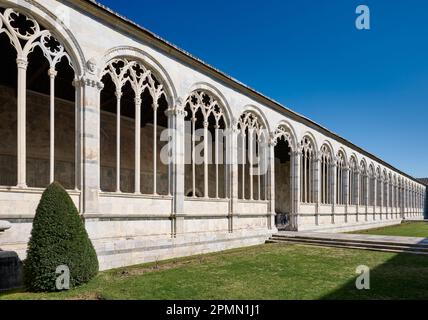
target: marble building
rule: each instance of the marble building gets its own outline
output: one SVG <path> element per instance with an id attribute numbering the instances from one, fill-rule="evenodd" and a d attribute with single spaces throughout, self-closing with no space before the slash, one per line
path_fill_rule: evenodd
<path id="1" fill-rule="evenodd" d="M 0 215 L 0 249 L 14 251 L 24 258 L 35 210 L 44 188 L 52 181 L 58 181 L 66 188 L 79 210 L 98 254 L 102 269 L 262 243 L 279 229 L 339 232 L 400 223 L 404 219 L 423 219 L 426 193 L 426 185 L 318 124 L 292 111 L 185 52 L 150 32 L 93 1 L 41 0 L 0 0 L 0 38 L 2 71 L 0 75 Z M 166 147 L 169 161 L 163 156 Z"/>

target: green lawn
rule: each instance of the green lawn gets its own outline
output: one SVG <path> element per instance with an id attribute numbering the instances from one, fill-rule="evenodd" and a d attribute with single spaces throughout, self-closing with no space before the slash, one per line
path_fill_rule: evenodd
<path id="1" fill-rule="evenodd" d="M 428 238 L 428 222 L 410 222 L 408 223 L 403 223 L 399 225 L 381 228 L 352 232 L 354 234 L 364 234 L 379 235 L 396 236 L 419 237 L 423 237 Z"/>
<path id="2" fill-rule="evenodd" d="M 187 258 L 114 270 L 101 273 L 92 281 L 86 285 L 68 292 L 49 294 L 12 293 L 1 295 L 0 299 L 396 299 L 428 299 L 428 257 L 405 254 L 397 254 L 346 249 L 310 247 L 297 245 L 271 244 Z M 371 290 L 359 291 L 355 289 L 356 269 L 360 265 L 368 265 L 371 269 Z"/>

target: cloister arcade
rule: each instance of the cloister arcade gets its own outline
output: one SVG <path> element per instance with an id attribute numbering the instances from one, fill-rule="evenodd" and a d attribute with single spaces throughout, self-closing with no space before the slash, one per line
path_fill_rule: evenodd
<path id="1" fill-rule="evenodd" d="M 205 75 L 197 68 L 168 57 L 168 53 L 151 49 L 146 44 L 147 39 L 137 40 L 91 19 L 94 32 L 75 27 L 72 32 L 64 25 L 55 23 L 55 17 L 49 9 L 50 1 L 46 0 L 35 6 L 26 1 L 0 1 L 0 44 L 1 48 L 0 101 L 0 219 L 13 223 L 12 229 L 0 237 L 0 247 L 21 248 L 27 241 L 34 211 L 43 190 L 50 182 L 57 181 L 64 185 L 84 218 L 89 232 L 106 267 L 129 264 L 143 259 L 118 255 L 111 261 L 105 239 L 136 239 L 173 246 L 170 241 L 180 241 L 184 251 L 194 242 L 215 241 L 233 246 L 256 243 L 278 228 L 298 230 L 364 226 L 369 223 L 394 222 L 423 216 L 426 186 L 361 149 L 283 108 L 276 110 L 259 102 L 243 88 L 233 89 Z M 86 12 L 72 9 L 72 19 L 86 23 Z M 93 39 L 103 32 L 110 32 L 111 40 L 93 44 Z M 195 251 L 214 250 L 213 244 Z M 95 15 L 103 8 L 91 8 Z"/>

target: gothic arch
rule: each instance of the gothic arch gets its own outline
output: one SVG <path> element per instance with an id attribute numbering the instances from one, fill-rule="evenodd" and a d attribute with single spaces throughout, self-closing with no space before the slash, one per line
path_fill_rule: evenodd
<path id="1" fill-rule="evenodd" d="M 251 113 L 255 115 L 260 122 L 262 126 L 267 132 L 271 132 L 271 127 L 270 129 L 269 123 L 266 118 L 264 113 L 257 107 L 253 105 L 249 105 L 245 106 L 240 116 L 241 117 L 246 113 Z"/>
<path id="2" fill-rule="evenodd" d="M 341 146 L 336 154 L 336 158 L 339 158 L 340 155 L 342 155 L 345 167 L 346 166 L 348 166 L 349 160 L 348 161 L 348 156 L 345 149 L 342 147 Z"/>
<path id="3" fill-rule="evenodd" d="M 192 85 L 189 90 L 188 93 L 183 100 L 184 104 L 183 107 L 185 107 L 186 102 L 193 93 L 200 91 L 205 93 L 209 95 L 217 101 L 222 109 L 223 117 L 226 124 L 226 128 L 230 128 L 232 124 L 233 120 L 233 115 L 230 107 L 227 100 L 221 92 L 215 87 L 210 84 L 203 82 L 199 82 Z"/>
<path id="4" fill-rule="evenodd" d="M 176 89 L 170 76 L 163 66 L 152 56 L 140 49 L 128 46 L 118 46 L 107 51 L 101 59 L 99 63 L 100 69 L 99 67 L 96 71 L 98 79 L 101 80 L 104 74 L 104 70 L 108 65 L 108 63 L 116 59 L 126 59 L 140 63 L 153 73 L 156 79 L 162 83 L 167 101 L 169 106 L 173 107 L 178 99 Z"/>
<path id="5" fill-rule="evenodd" d="M 335 151 L 332 144 L 329 140 L 324 140 L 322 144 L 321 145 L 321 149 L 323 145 L 328 146 L 330 152 L 333 159 L 335 156 Z"/>
<path id="6" fill-rule="evenodd" d="M 43 6 L 37 1 L 30 0 L 22 1 L 17 0 L 13 1 L 8 1 L 0 0 L 0 8 L 10 8 L 28 17 L 33 19 L 40 25 L 41 25 L 52 34 L 61 45 L 63 45 L 71 60 L 76 76 L 76 77 L 81 76 L 86 72 L 86 59 L 82 49 L 71 31 L 67 27 L 64 23 L 58 23 L 58 17 Z M 0 31 L 4 25 L 1 20 L 0 25 Z"/>
<path id="7" fill-rule="evenodd" d="M 273 134 L 273 138 L 275 143 L 280 139 L 283 138 L 287 141 L 292 151 L 296 151 L 297 150 L 297 146 L 296 135 L 294 129 L 285 121 L 281 121 L 276 127 L 276 128 Z"/>
<path id="8" fill-rule="evenodd" d="M 316 155 L 317 154 L 318 154 L 320 149 L 319 147 L 316 139 L 312 132 L 308 131 L 303 134 L 301 139 L 300 140 L 300 145 L 304 140 L 305 139 L 309 139 L 312 145 Z"/>

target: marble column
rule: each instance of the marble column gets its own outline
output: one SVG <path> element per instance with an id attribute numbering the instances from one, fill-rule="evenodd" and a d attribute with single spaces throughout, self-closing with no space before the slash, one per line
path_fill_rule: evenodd
<path id="1" fill-rule="evenodd" d="M 82 148 L 82 209 L 82 215 L 95 214 L 99 213 L 100 170 L 100 92 L 103 87 L 103 83 L 98 81 L 95 77 L 88 76 L 81 78 L 80 82 L 82 98 L 82 108 L 81 106 L 82 118 L 81 138 Z"/>
<path id="2" fill-rule="evenodd" d="M 230 185 L 229 195 L 230 199 L 229 224 L 229 232 L 232 233 L 234 229 L 233 223 L 235 218 L 234 216 L 238 213 L 239 184 L 238 165 L 239 167 L 238 158 L 238 140 L 240 136 L 240 132 L 238 128 L 238 124 L 235 120 L 230 128 L 226 134 L 226 150 L 227 154 L 226 157 L 228 166 L 230 169 L 230 178 L 228 182 Z"/>
<path id="3" fill-rule="evenodd" d="M 168 115 L 170 130 L 170 137 L 172 141 L 171 152 L 171 159 L 169 159 L 170 175 L 170 181 L 173 198 L 172 220 L 172 236 L 175 237 L 179 234 L 184 233 L 184 215 L 185 185 L 185 117 L 186 113 L 184 110 L 183 103 L 179 99 L 175 106 L 168 110 Z"/>
<path id="4" fill-rule="evenodd" d="M 314 156 L 313 163 L 313 175 L 312 179 L 313 193 L 313 197 L 315 204 L 315 224 L 319 226 L 319 222 L 320 200 L 320 193 L 321 195 L 320 188 L 320 156 L 317 152 Z"/>
<path id="5" fill-rule="evenodd" d="M 26 88 L 27 82 L 26 78 L 27 74 L 28 61 L 27 58 L 20 57 L 16 60 L 17 64 L 18 73 L 17 94 L 17 173 L 18 177 L 17 182 L 17 186 L 20 188 L 27 188 L 26 173 Z"/>
<path id="6" fill-rule="evenodd" d="M 337 179 L 336 175 L 337 167 L 335 160 L 333 163 L 329 164 L 330 170 L 329 174 L 330 176 L 331 185 L 330 190 L 330 197 L 332 212 L 332 224 L 335 224 L 335 208 L 337 200 L 337 196 L 336 192 L 337 188 Z"/>
<path id="7" fill-rule="evenodd" d="M 345 167 L 343 171 L 344 177 L 344 190 L 343 194 L 345 206 L 345 223 L 349 222 L 348 221 L 348 216 L 349 198 L 349 182 L 350 184 L 349 178 L 349 174 L 350 170 L 349 167 Z"/>
<path id="8" fill-rule="evenodd" d="M 291 168 L 292 192 L 291 196 L 292 200 L 291 211 L 291 218 L 290 216 L 292 230 L 298 231 L 299 227 L 299 214 L 300 210 L 301 188 L 301 163 L 302 155 L 300 150 L 293 150 L 291 153 Z"/>
<path id="9" fill-rule="evenodd" d="M 267 172 L 268 176 L 269 196 L 269 211 L 268 216 L 270 215 L 269 221 L 268 226 L 269 224 L 269 230 L 275 228 L 276 206 L 275 201 L 276 197 L 275 192 L 275 146 L 276 144 L 273 138 L 271 138 L 267 147 L 268 149 L 267 159 L 268 163 L 268 168 Z"/>

